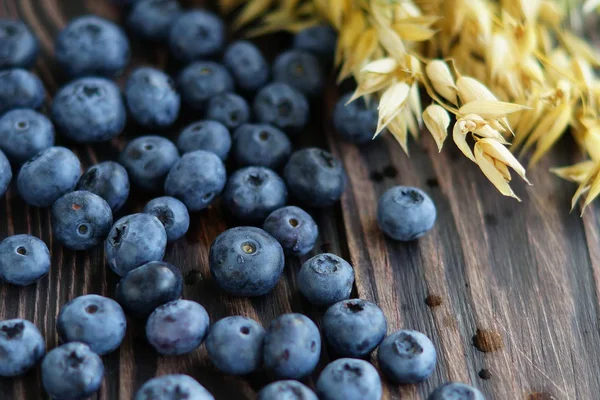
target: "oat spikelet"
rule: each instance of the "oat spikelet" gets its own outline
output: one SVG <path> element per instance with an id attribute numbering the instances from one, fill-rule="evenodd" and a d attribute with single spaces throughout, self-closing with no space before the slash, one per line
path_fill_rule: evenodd
<path id="1" fill-rule="evenodd" d="M 447 136 L 447 130 L 450 124 L 450 117 L 447 111 L 442 107 L 436 104 L 430 104 L 424 111 L 422 117 L 427 128 L 436 142 L 439 152 L 441 152 L 444 142 Z"/>

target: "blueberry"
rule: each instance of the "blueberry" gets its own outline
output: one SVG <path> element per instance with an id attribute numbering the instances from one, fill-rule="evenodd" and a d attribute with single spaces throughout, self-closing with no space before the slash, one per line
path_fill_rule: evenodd
<path id="1" fill-rule="evenodd" d="M 76 142 L 83 143 L 103 142 L 114 138 L 123 131 L 126 121 L 126 109 L 119 88 L 111 81 L 104 78 L 87 77 L 75 80 L 62 87 L 57 94 L 52 105 L 52 118 L 60 134 Z"/>
<path id="2" fill-rule="evenodd" d="M 211 274 L 218 285 L 230 294 L 238 296 L 259 296 L 270 292 L 278 281 L 283 271 L 285 261 L 283 251 L 278 242 L 263 230 L 253 227 L 235 227 L 220 234 L 212 244 L 210 248 L 209 259 Z"/>
<path id="3" fill-rule="evenodd" d="M 382 395 L 382 386 L 380 377 L 375 367 L 368 362 L 363 360 L 350 358 L 341 358 L 330 363 L 324 368 L 319 377 L 316 386 L 317 394 L 321 400 L 380 400 Z"/>
<path id="4" fill-rule="evenodd" d="M 192 378 L 186 375 L 165 375 L 151 379 L 142 385 L 135 395 L 134 400 L 178 400 L 182 399 L 197 400 L 214 400 L 214 398 L 205 388 Z"/>
<path id="5" fill-rule="evenodd" d="M 112 352 L 119 347 L 125 336 L 127 323 L 123 310 L 117 302 L 107 297 L 92 294 L 77 297 L 65 304 L 61 309 L 57 317 L 56 328 L 62 342 L 82 342 L 88 345 L 94 353 L 102 355 Z"/>
<path id="6" fill-rule="evenodd" d="M 41 377 L 44 390 L 54 399 L 67 399 L 71 400 L 87 398 L 99 390 L 104 376 L 104 366 L 99 355 L 93 352 L 88 345 L 80 342 L 71 342 L 58 347 L 49 352 L 43 360 L 41 368 Z"/>
<path id="7" fill-rule="evenodd" d="M 264 360 L 265 368 L 277 378 L 294 379 L 299 379 L 308 375 L 314 370 L 320 357 L 321 341 L 318 328 L 309 318 L 301 314 L 293 313 L 282 315 L 272 321 L 265 336 L 264 353 Z"/>
<path id="8" fill-rule="evenodd" d="M 184 154 L 178 162 L 173 166 L 166 179 L 164 187 L 167 195 L 178 198 L 185 204 L 189 211 L 199 211 L 209 206 L 222 191 L 226 181 L 226 170 L 220 158 L 214 154 L 203 150 L 196 151 Z"/>
<path id="9" fill-rule="evenodd" d="M 274 81 L 285 83 L 308 96 L 314 96 L 322 92 L 324 84 L 323 74 L 318 59 L 312 53 L 296 50 L 289 50 L 280 54 L 274 61 L 273 70 Z"/>
<path id="10" fill-rule="evenodd" d="M 77 190 L 86 190 L 95 194 L 103 198 L 111 208 L 113 212 L 118 211 L 125 203 L 129 195 L 130 188 L 129 177 L 124 167 L 116 162 L 108 161 L 91 166 L 81 177 L 77 185 Z"/>
<path id="11" fill-rule="evenodd" d="M 166 41 L 168 37 L 170 29 L 174 22 L 182 14 L 182 8 L 177 0 L 139 0 L 133 6 L 127 18 L 127 23 L 132 32 L 144 39 L 160 41 Z"/>
<path id="12" fill-rule="evenodd" d="M 204 307 L 194 301 L 184 300 L 176 300 L 157 307 L 148 318 L 146 326 L 146 334 L 148 341 L 155 349 L 159 353 L 165 355 L 179 355 L 189 353 L 199 347 L 208 332 L 210 322 L 209 317 Z"/>
<path id="13" fill-rule="evenodd" d="M 486 400 L 481 392 L 481 391 L 476 388 L 463 383 L 455 382 L 449 382 L 438 387 L 429 395 L 428 400 Z"/>
<path id="14" fill-rule="evenodd" d="M 244 124 L 237 129 L 233 137 L 233 155 L 238 165 L 243 166 L 261 166 L 273 169 L 277 169 L 283 165 L 290 156 L 292 147 L 291 143 L 287 136 L 280 130 L 270 125 L 264 124 Z"/>
<path id="15" fill-rule="evenodd" d="M 128 63 L 130 56 L 130 46 L 127 37 L 121 28 L 108 20 L 92 15 L 85 15 L 72 20 L 59 34 L 55 43 L 55 57 L 62 71 L 71 77 L 77 77 L 94 75 L 110 77 L 120 74 Z"/>
<path id="16" fill-rule="evenodd" d="M 327 68 L 333 65 L 334 57 L 336 51 L 337 41 L 337 34 L 331 27 L 324 25 L 317 25 L 305 29 L 297 33 L 294 38 L 293 45 L 294 49 L 305 51 L 314 54 L 321 62 L 323 67 Z"/>
<path id="17" fill-rule="evenodd" d="M 253 92 L 259 89 L 265 85 L 269 78 L 269 65 L 260 51 L 254 44 L 248 41 L 240 40 L 230 44 L 225 51 L 223 61 L 235 79 L 237 85 L 242 91 Z"/>
<path id="18" fill-rule="evenodd" d="M 205 120 L 189 124 L 181 133 L 177 141 L 177 146 L 181 154 L 192 152 L 198 150 L 202 150 L 211 152 L 215 154 L 222 160 L 226 160 L 232 145 L 231 137 L 227 128 L 222 123 L 215 121 Z"/>
<path id="19" fill-rule="evenodd" d="M 0 197 L 4 195 L 7 190 L 11 182 L 13 176 L 11 166 L 7 158 L 4 153 L 0 149 Z"/>
<path id="20" fill-rule="evenodd" d="M 228 129 L 233 130 L 237 128 L 241 125 L 247 123 L 250 117 L 250 112 L 249 107 L 245 99 L 236 94 L 230 93 L 221 93 L 211 98 L 208 104 L 206 115 L 208 119 L 214 120 L 220 122 L 228 128 Z"/>
<path id="21" fill-rule="evenodd" d="M 360 299 L 342 300 L 330 307 L 323 316 L 322 325 L 322 330 L 326 340 L 337 355 L 345 357 L 363 358 L 369 355 L 383 340 L 387 331 L 387 321 L 382 311 L 375 303 Z"/>
<path id="22" fill-rule="evenodd" d="M 172 167 L 176 164 L 179 159 L 179 153 L 175 145 L 169 140 L 160 136 L 142 136 L 131 141 L 122 151 L 119 158 L 119 163 L 124 166 L 128 173 L 131 182 L 140 188 L 147 191 L 154 192 L 160 191 L 163 187 L 165 179 Z"/>
<path id="23" fill-rule="evenodd" d="M 436 208 L 430 197 L 424 192 L 418 188 L 401 186 L 396 186 L 385 192 L 379 200 L 377 214 L 377 219 L 380 229 L 386 234 L 393 239 L 401 241 L 410 241 L 418 238 L 422 236 L 433 227 L 436 219 Z"/>
<path id="24" fill-rule="evenodd" d="M 241 316 L 231 316 L 217 321 L 211 328 L 206 341 L 206 346 L 209 358 L 218 369 L 226 374 L 237 375 L 244 375 L 255 371 L 260 367 L 262 358 L 262 350 L 265 333 L 264 328 L 257 322 L 252 319 Z"/>
<path id="25" fill-rule="evenodd" d="M 99 244 L 105 240 L 112 226 L 113 220 L 111 208 L 105 200 L 99 196 L 87 191 L 75 191 L 66 194 L 58 199 L 52 206 L 52 223 L 53 233 L 57 240 L 64 246 L 73 250 L 86 250 Z"/>
<path id="26" fill-rule="evenodd" d="M 139 124 L 144 127 L 152 129 L 160 129 L 168 127 L 174 123 L 179 115 L 180 105 L 180 96 L 176 90 L 174 81 L 165 73 L 156 69 L 148 67 L 144 67 L 136 69 L 132 72 L 127 81 L 125 92 L 127 107 L 134 120 Z"/>
<path id="27" fill-rule="evenodd" d="M 317 148 L 306 148 L 293 153 L 284 170 L 284 178 L 290 192 L 296 199 L 305 204 L 312 207 L 327 207 L 332 205 L 339 200 L 344 191 L 346 183 L 346 174 L 341 161 L 328 152 Z"/>
<path id="28" fill-rule="evenodd" d="M 182 98 L 189 108 L 196 111 L 201 111 L 205 109 L 208 103 L 209 99 L 218 94 L 232 91 L 234 87 L 233 80 L 228 71 L 221 65 L 214 62 L 206 61 L 201 62 L 195 62 L 184 68 L 178 77 L 177 82 Z"/>
<path id="29" fill-rule="evenodd" d="M 287 190 L 283 181 L 276 173 L 269 169 L 262 167 L 247 167 L 239 170 L 229 177 L 223 193 L 223 200 L 231 214 L 235 217 L 241 220 L 251 222 L 258 222 L 262 221 L 273 211 L 285 205 L 287 198 Z"/>
<path id="30" fill-rule="evenodd" d="M 257 94 L 254 100 L 253 109 L 256 117 L 259 122 L 271 124 L 283 130 L 288 134 L 297 134 L 303 129 L 308 121 L 309 115 L 309 111 L 308 102 L 302 93 L 285 83 L 276 82 L 263 87 Z"/>
<path id="31" fill-rule="evenodd" d="M 49 249 L 43 241 L 36 237 L 30 235 L 22 234 L 21 235 L 9 236 L 0 243 L 0 278 L 9 283 L 20 286 L 24 286 L 32 284 L 48 273 L 51 265 L 51 261 Z"/>
<path id="32" fill-rule="evenodd" d="M 30 68 L 34 63 L 39 51 L 39 45 L 38 40 L 23 22 L 4 19 L 0 20 L 0 69 L 15 68 Z"/>
<path id="33" fill-rule="evenodd" d="M 399 384 L 411 384 L 420 382 L 426 380 L 434 370 L 436 362 L 436 351 L 430 339 L 422 333 L 412 330 L 401 330 L 392 334 L 385 338 L 379 347 L 378 352 L 378 360 L 381 371 L 392 381 Z"/>
<path id="34" fill-rule="evenodd" d="M 0 72 L 0 115 L 1 115 L 13 109 L 22 108 L 26 108 L 37 109 L 41 107 L 45 99 L 46 93 L 42 83 L 38 77 L 30 72 L 22 69 L 9 69 Z"/>
<path id="35" fill-rule="evenodd" d="M 45 354 L 45 343 L 44 339 L 35 325 L 29 321 L 22 319 L 13 319 L 9 320 L 0 321 L 0 354 L 2 354 L 2 361 L 0 364 L 0 376 L 5 377 L 13 377 L 21 375 L 25 373 L 33 367 Z"/>
<path id="36" fill-rule="evenodd" d="M 142 212 L 153 215 L 159 219 L 165 228 L 167 236 L 167 241 L 174 241 L 185 235 L 189 228 L 190 220 L 188 211 L 184 204 L 179 200 L 172 197 L 165 196 L 163 197 L 156 198 L 147 203 Z"/>
<path id="37" fill-rule="evenodd" d="M 203 59 L 213 56 L 221 50 L 225 41 L 225 27 L 222 20 L 216 14 L 201 10 L 193 10 L 184 13 L 178 18 L 174 22 L 170 30 L 168 41 L 172 54 L 178 59 L 183 62 L 189 62 Z"/>
<path id="38" fill-rule="evenodd" d="M 327 253 L 323 253 L 315 256 L 306 261 L 302 266 L 298 275 L 298 287 L 301 293 L 313 304 L 320 306 L 329 306 L 339 301 L 349 299 L 354 281 L 354 270 L 350 264 L 341 258 L 333 254 Z"/>
<path id="39" fill-rule="evenodd" d="M 48 118 L 41 114 L 31 109 L 17 109 L 8 112 L 0 118 L 0 148 L 13 163 L 21 164 L 30 159 L 40 152 L 54 145 L 55 135 L 54 127 Z"/>
<path id="40" fill-rule="evenodd" d="M 49 207 L 61 196 L 73 190 L 77 183 L 81 174 L 81 166 L 79 160 L 76 155 L 68 149 L 63 147 L 51 147 L 44 150 L 28 161 L 21 167 L 17 179 L 17 185 L 19 193 L 25 202 L 36 207 Z"/>
<path id="41" fill-rule="evenodd" d="M 138 267 L 151 261 L 160 261 L 164 257 L 167 240 L 166 232 L 161 222 L 155 217 L 148 214 L 140 213 L 126 216 L 118 220 L 112 228 L 105 242 L 105 249 L 107 261 L 111 269 L 120 276 L 124 276 L 128 272 Z"/>
<path id="42" fill-rule="evenodd" d="M 310 252 L 315 245 L 318 235 L 318 229 L 317 225 L 311 216 L 299 207 L 293 206 L 287 206 L 273 211 L 266 219 L 262 228 L 273 236 L 281 245 L 287 255 L 301 256 Z"/>
<path id="43" fill-rule="evenodd" d="M 283 380 L 274 382 L 264 387 L 258 394 L 258 400 L 318 400 L 317 397 L 312 390 L 300 382 L 292 380 Z"/>
<path id="44" fill-rule="evenodd" d="M 359 98 L 348 104 L 345 104 L 351 99 L 352 93 L 349 93 L 340 98 L 335 107 L 333 117 L 334 126 L 343 139 L 349 142 L 360 144 L 367 143 L 372 140 L 377 128 L 378 120 L 378 112 L 376 103 L 367 104 L 363 98 Z"/>
<path id="45" fill-rule="evenodd" d="M 127 313 L 135 317 L 146 317 L 157 307 L 161 305 L 181 298 L 183 287 L 183 279 L 179 270 L 174 266 L 165 262 L 157 261 L 153 261 L 132 270 L 125 275 L 117 285 L 115 293 L 115 298 L 123 307 Z"/>

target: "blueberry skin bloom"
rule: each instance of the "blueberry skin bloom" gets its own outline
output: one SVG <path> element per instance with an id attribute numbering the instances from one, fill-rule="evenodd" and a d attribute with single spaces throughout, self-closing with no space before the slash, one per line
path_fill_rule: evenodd
<path id="1" fill-rule="evenodd" d="M 378 360 L 381 371 L 392 381 L 399 384 L 413 384 L 426 380 L 431 374 L 435 367 L 437 355 L 432 342 L 427 336 L 417 331 L 411 330 L 400 330 L 390 335 L 383 340 L 378 350 Z"/>
<path id="2" fill-rule="evenodd" d="M 382 395 L 382 387 L 381 380 L 377 371 L 369 362 L 360 359 L 342 358 L 332 362 L 326 366 L 319 376 L 316 386 L 317 394 L 321 400 L 380 400 Z"/>
<path id="3" fill-rule="evenodd" d="M 144 318 L 148 316 L 155 308 L 161 305 L 181 298 L 183 287 L 183 279 L 179 270 L 174 266 L 165 262 L 159 261 L 153 261 L 132 270 L 124 276 L 117 285 L 115 293 L 115 298 L 123 307 L 127 313 L 135 317 Z"/>
<path id="4" fill-rule="evenodd" d="M 173 124 L 179 115 L 180 105 L 180 96 L 176 90 L 174 81 L 165 73 L 156 69 L 148 67 L 142 67 L 133 71 L 127 81 L 125 92 L 126 101 L 128 109 L 134 120 L 139 124 L 144 127 L 152 129 L 160 129 L 165 128 Z"/>
<path id="5" fill-rule="evenodd" d="M 86 77 L 70 82 L 59 90 L 52 105 L 52 118 L 60 134 L 76 142 L 83 143 L 91 143 L 107 141 L 117 136 L 123 131 L 126 121 L 126 111 L 120 90 L 113 82 L 104 78 Z"/>
<path id="6" fill-rule="evenodd" d="M 179 200 L 172 197 L 165 196 L 154 199 L 147 203 L 142 212 L 153 215 L 159 219 L 165 228 L 168 242 L 174 241 L 185 235 L 189 228 L 190 220 L 188 211 L 184 204 Z"/>
<path id="7" fill-rule="evenodd" d="M 39 153 L 33 158 L 26 162 L 20 169 L 17 179 L 17 187 L 20 195 L 27 204 L 37 207 L 49 207 L 61 196 L 73 190 L 77 183 L 81 174 L 81 166 L 79 160 L 76 155 L 67 148 L 55 146 L 47 149 Z"/>
<path id="8" fill-rule="evenodd" d="M 111 269 L 120 276 L 124 276 L 128 272 L 135 268 L 152 261 L 159 261 L 163 259 L 166 247 L 167 239 L 166 232 L 161 222 L 155 217 L 148 214 L 141 213 L 126 216 L 118 220 L 112 228 L 105 242 L 105 250 L 108 263 Z"/>
<path id="9" fill-rule="evenodd" d="M 312 53 L 296 50 L 289 50 L 282 53 L 275 59 L 273 67 L 273 73 L 274 81 L 286 83 L 307 96 L 314 96 L 322 92 L 324 84 L 323 74 L 318 59 Z"/>
<path id="10" fill-rule="evenodd" d="M 37 109 L 41 107 L 45 99 L 46 93 L 42 83 L 38 77 L 31 72 L 21 69 L 9 69 L 4 71 L 0 71 L 0 115 L 1 115 L 13 109 L 24 108 Z"/>
<path id="11" fill-rule="evenodd" d="M 177 161 L 167 176 L 164 187 L 167 195 L 180 199 L 191 212 L 202 210 L 211 204 L 224 188 L 226 181 L 226 172 L 224 164 L 219 157 L 212 153 L 205 151 L 199 150 L 193 152 L 184 154 L 179 161 Z"/>
<path id="12" fill-rule="evenodd" d="M 184 13 L 174 21 L 169 33 L 169 46 L 172 53 L 178 60 L 186 63 L 211 57 L 220 51 L 223 47 L 225 39 L 225 27 L 222 20 L 215 14 L 201 10 L 192 10 Z"/>
<path id="13" fill-rule="evenodd" d="M 317 25 L 305 29 L 297 33 L 294 37 L 293 44 L 293 48 L 311 53 L 318 57 L 324 67 L 330 67 L 333 63 L 334 56 L 336 51 L 337 41 L 337 34 L 331 27 L 324 25 Z"/>
<path id="14" fill-rule="evenodd" d="M 254 100 L 253 107 L 255 116 L 259 122 L 270 124 L 275 126 L 284 131 L 289 135 L 297 134 L 303 129 L 308 121 L 309 115 L 309 109 L 308 102 L 302 93 L 285 83 L 276 82 L 263 87 L 257 94 Z"/>
<path id="15" fill-rule="evenodd" d="M 91 15 L 85 15 L 72 20 L 59 34 L 55 43 L 55 57 L 62 70 L 72 78 L 93 75 L 112 77 L 121 73 L 129 61 L 130 55 L 130 46 L 126 35 L 120 27 L 106 19 Z"/>
<path id="16" fill-rule="evenodd" d="M 214 62 L 208 61 L 203 61 L 190 64 L 182 70 L 177 79 L 177 83 L 182 97 L 187 106 L 194 111 L 201 111 L 205 109 L 210 98 L 219 94 L 233 91 L 234 87 L 233 79 L 225 67 Z"/>
<path id="17" fill-rule="evenodd" d="M 380 228 L 383 232 L 394 240 L 405 241 L 410 241 L 421 237 L 432 228 L 435 222 L 437 213 L 435 205 L 429 196 L 419 188 L 400 186 L 396 186 L 385 192 L 379 200 L 377 214 L 377 220 Z"/>
<path id="18" fill-rule="evenodd" d="M 350 264 L 341 258 L 333 254 L 327 253 L 323 253 L 315 256 L 306 261 L 302 266 L 298 275 L 298 287 L 301 293 L 313 304 L 321 306 L 328 306 L 342 300 L 349 298 L 354 280 L 354 270 Z"/>
<path id="19" fill-rule="evenodd" d="M 51 263 L 50 253 L 46 244 L 38 238 L 27 234 L 23 234 L 6 237 L 0 244 L 0 278 L 5 281 L 14 285 L 20 286 L 24 286 L 32 284 L 48 273 Z"/>
<path id="20" fill-rule="evenodd" d="M 383 340 L 387 331 L 387 324 L 385 316 L 381 309 L 375 303 L 360 299 L 351 299 L 338 302 L 330 307 L 323 316 L 322 325 L 322 330 L 326 340 L 337 355 L 345 357 L 363 358 L 369 355 Z"/>
<path id="21" fill-rule="evenodd" d="M 155 349 L 159 353 L 163 355 L 180 355 L 189 353 L 199 347 L 208 332 L 210 321 L 209 317 L 204 307 L 195 302 L 187 300 L 176 300 L 157 307 L 149 317 L 146 326 L 146 334 L 148 341 Z"/>
<path id="22" fill-rule="evenodd" d="M 237 128 L 241 125 L 248 122 L 250 115 L 249 106 L 244 98 L 234 93 L 223 93 L 217 95 L 210 99 L 206 114 L 207 118 L 213 120 L 220 122 L 228 128 L 228 129 L 233 130 Z"/>
<path id="23" fill-rule="evenodd" d="M 269 78 L 270 67 L 260 50 L 251 42 L 243 40 L 239 40 L 230 44 L 225 51 L 223 61 L 235 79 L 237 85 L 242 91 L 253 92 L 259 89 L 266 84 Z"/>
<path id="24" fill-rule="evenodd" d="M 293 380 L 280 380 L 272 383 L 264 387 L 258 394 L 258 400 L 318 400 L 317 397 L 312 390 L 300 382 Z"/>
<path id="25" fill-rule="evenodd" d="M 265 336 L 264 353 L 264 360 L 265 368 L 277 378 L 294 379 L 299 379 L 312 373 L 318 362 L 320 356 L 321 342 L 319 331 L 314 322 L 302 314 L 292 313 L 282 315 L 272 321 Z"/>
<path id="26" fill-rule="evenodd" d="M 37 39 L 29 29 L 23 22 L 4 19 L 0 21 L 0 69 L 15 68 L 28 68 L 33 65 L 39 51 L 39 44 Z"/>
<path id="27" fill-rule="evenodd" d="M 287 206 L 273 211 L 266 219 L 262 228 L 273 236 L 281 245 L 287 255 L 301 256 L 307 254 L 313 249 L 318 237 L 318 226 L 310 215 L 300 208 L 295 206 Z"/>
<path id="28" fill-rule="evenodd" d="M 159 41 L 165 41 L 168 37 L 170 29 L 173 23 L 182 13 L 182 8 L 177 0 L 141 0 L 136 2 L 129 13 L 127 19 L 127 23 L 132 32 L 144 39 Z"/>
<path id="29" fill-rule="evenodd" d="M 53 233 L 59 242 L 64 246 L 73 250 L 85 250 L 93 247 L 103 242 L 106 238 L 113 224 L 113 218 L 111 209 L 107 202 L 99 196 L 87 191 L 75 191 L 66 194 L 57 200 L 52 207 L 52 223 Z"/>
<path id="30" fill-rule="evenodd" d="M 92 294 L 77 297 L 64 305 L 59 312 L 57 319 L 57 332 L 62 342 L 81 342 L 87 344 L 93 352 L 102 355 L 109 353 L 117 349 L 123 341 L 126 331 L 126 318 L 122 308 L 117 302 L 107 297 Z"/>
<path id="31" fill-rule="evenodd" d="M 291 143 L 287 136 L 280 130 L 270 125 L 264 124 L 243 124 L 235 132 L 233 139 L 233 155 L 238 165 L 243 166 L 260 166 L 270 168 L 274 170 L 282 166 L 290 156 L 292 149 Z"/>
<path id="32" fill-rule="evenodd" d="M 282 248 L 276 240 L 263 230 L 255 227 L 235 227 L 220 234 L 211 246 L 209 254 L 209 261 L 212 277 L 220 287 L 229 293 L 236 296 L 246 296 L 250 297 L 263 295 L 271 291 L 279 280 L 283 271 L 285 260 Z"/>
<path id="33" fill-rule="evenodd" d="M 476 388 L 463 383 L 455 382 L 449 382 L 438 387 L 429 395 L 428 400 L 485 400 L 483 394 Z"/>
<path id="34" fill-rule="evenodd" d="M 148 381 L 142 385 L 135 395 L 134 400 L 175 400 L 179 399 L 200 400 L 214 400 L 214 398 L 205 388 L 192 378 L 186 375 L 165 375 L 154 378 Z"/>
<path id="35" fill-rule="evenodd" d="M 341 161 L 328 152 L 317 148 L 307 148 L 294 152 L 284 169 L 284 178 L 290 192 L 296 199 L 305 204 L 312 207 L 327 207 L 332 205 L 340 199 L 345 189 L 346 183 L 346 173 Z"/>
<path id="36" fill-rule="evenodd" d="M 22 319 L 13 319 L 9 320 L 0 321 L 0 352 L 3 356 L 0 365 L 0 376 L 5 377 L 14 377 L 22 375 L 32 368 L 44 355 L 46 350 L 44 339 L 35 325 L 29 321 Z"/>
<path id="37" fill-rule="evenodd" d="M 7 158 L 4 153 L 0 149 L 0 197 L 4 195 L 8 188 L 12 179 L 12 171 L 11 166 Z"/>
<path id="38" fill-rule="evenodd" d="M 241 316 L 231 316 L 217 321 L 211 328 L 206 341 L 206 346 L 209 357 L 215 366 L 223 373 L 234 375 L 245 375 L 255 371 L 260 367 L 262 356 L 262 350 L 265 333 L 264 328 L 257 322 L 252 319 Z"/>
<path id="39" fill-rule="evenodd" d="M 40 152 L 54 145 L 55 135 L 54 128 L 50 120 L 42 114 L 30 109 L 17 109 L 8 112 L 0 118 L 0 148 L 13 163 L 21 164 L 30 159 Z"/>
<path id="40" fill-rule="evenodd" d="M 367 143 L 372 140 L 377 129 L 378 117 L 378 111 L 375 102 L 368 107 L 363 98 L 359 98 L 348 104 L 345 104 L 351 99 L 352 93 L 349 93 L 340 98 L 335 107 L 333 117 L 334 126 L 343 139 L 349 142 L 360 144 Z"/>
<path id="41" fill-rule="evenodd" d="M 263 220 L 273 211 L 285 205 L 287 198 L 287 190 L 284 182 L 276 173 L 269 169 L 262 167 L 246 167 L 235 172 L 228 180 L 223 193 L 223 200 L 232 215 L 241 220 L 251 222 L 258 222 Z"/>
<path id="42" fill-rule="evenodd" d="M 173 166 L 179 159 L 179 153 L 175 145 L 169 140 L 160 136 L 143 136 L 133 140 L 124 148 L 119 157 L 119 163 L 124 166 L 128 173 L 130 181 L 145 191 L 156 192 L 162 189 L 167 175 Z"/>
<path id="43" fill-rule="evenodd" d="M 201 150 L 211 152 L 217 155 L 224 162 L 227 158 L 232 145 L 231 137 L 228 129 L 222 123 L 215 121 L 205 120 L 190 124 L 182 131 L 177 141 L 177 146 L 181 154 Z"/>
<path id="44" fill-rule="evenodd" d="M 125 203 L 129 195 L 130 187 L 129 178 L 127 172 L 124 167 L 117 163 L 112 161 L 106 161 L 92 166 L 81 176 L 76 188 L 79 190 L 85 190 L 93 193 L 103 198 L 114 212 L 118 211 Z"/>
<path id="45" fill-rule="evenodd" d="M 88 345 L 78 342 L 71 342 L 58 347 L 49 352 L 42 362 L 41 371 L 42 384 L 45 391 L 54 399 L 83 399 L 88 397 L 99 390 L 104 376 L 104 366 L 99 355 L 93 352 Z"/>

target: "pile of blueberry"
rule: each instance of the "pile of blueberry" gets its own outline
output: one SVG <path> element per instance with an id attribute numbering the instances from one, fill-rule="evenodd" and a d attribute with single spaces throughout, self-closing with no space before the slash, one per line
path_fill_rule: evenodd
<path id="1" fill-rule="evenodd" d="M 387 323 L 381 308 L 369 301 L 350 298 L 355 277 L 352 265 L 334 254 L 317 254 L 303 264 L 297 276 L 298 289 L 310 303 L 327 309 L 323 317 L 322 335 L 338 359 L 325 367 L 316 384 L 316 393 L 298 381 L 313 372 L 321 355 L 321 334 L 313 321 L 301 314 L 282 314 L 266 328 L 245 316 L 230 316 L 211 324 L 204 306 L 182 298 L 182 275 L 177 267 L 163 261 L 167 244 L 177 240 L 187 233 L 191 215 L 220 199 L 234 219 L 245 225 L 223 231 L 210 247 L 209 260 L 213 281 L 233 296 L 261 296 L 271 291 L 280 279 L 287 257 L 307 256 L 314 248 L 319 228 L 309 213 L 287 201 L 312 209 L 331 206 L 339 200 L 347 182 L 342 162 L 325 150 L 315 148 L 293 149 L 291 140 L 302 131 L 310 118 L 309 100 L 323 90 L 325 70 L 332 66 L 336 37 L 332 29 L 319 25 L 296 34 L 293 48 L 278 55 L 271 67 L 255 44 L 244 40 L 225 45 L 225 25 L 218 16 L 203 10 L 184 10 L 176 0 L 128 0 L 128 29 L 145 40 L 165 42 L 182 67 L 176 79 L 152 67 L 137 68 L 129 76 L 123 93 L 111 79 L 122 72 L 130 59 L 129 41 L 122 28 L 98 16 L 84 16 L 71 21 L 55 40 L 56 63 L 71 80 L 56 93 L 48 117 L 38 112 L 46 96 L 42 82 L 28 70 L 37 58 L 38 41 L 22 22 L 0 20 L 0 196 L 6 192 L 16 170 L 16 191 L 29 206 L 50 208 L 54 238 L 67 249 L 84 250 L 103 244 L 108 265 L 121 279 L 115 290 L 115 300 L 94 294 L 77 297 L 63 306 L 55 322 L 62 345 L 46 353 L 45 342 L 35 325 L 22 319 L 0 321 L 0 376 L 19 376 L 40 362 L 44 390 L 55 399 L 80 399 L 98 391 L 105 371 L 101 356 L 117 349 L 125 336 L 128 316 L 146 320 L 146 340 L 161 355 L 189 354 L 204 342 L 210 359 L 225 374 L 245 375 L 263 367 L 276 381 L 261 390 L 258 399 L 381 399 L 382 385 L 378 371 L 365 360 L 377 347 L 380 372 L 397 384 L 425 381 L 435 368 L 436 352 L 430 339 L 417 331 L 401 330 L 387 336 Z M 398 186 L 387 191 L 379 202 L 377 220 L 383 232 L 395 240 L 415 240 L 433 227 L 437 210 L 428 195 L 418 189 Z M 128 118 L 146 129 L 161 133 L 175 123 L 183 106 L 205 118 L 184 128 L 175 143 L 160 135 L 141 136 L 129 142 L 116 161 L 105 161 L 92 166 L 81 175 L 81 162 L 71 150 L 55 145 L 55 132 L 68 141 L 88 144 L 108 141 L 123 132 Z M 49 248 L 38 238 L 23 234 L 5 238 L 0 244 L 0 279 L 16 286 L 31 285 L 48 273 L 51 263 Z M 377 123 L 377 111 L 360 99 L 347 105 L 347 94 L 334 109 L 334 126 L 345 140 L 359 144 L 370 140 Z M 187 375 L 165 375 L 144 383 L 134 399 L 213 399 L 212 394 Z M 460 383 L 448 383 L 431 394 L 430 400 L 483 400 L 481 391 Z M 166 194 L 147 203 L 141 212 L 112 220 L 129 198 L 130 186 L 140 191 Z M 230 156 L 237 169 L 229 174 L 224 163 Z"/>

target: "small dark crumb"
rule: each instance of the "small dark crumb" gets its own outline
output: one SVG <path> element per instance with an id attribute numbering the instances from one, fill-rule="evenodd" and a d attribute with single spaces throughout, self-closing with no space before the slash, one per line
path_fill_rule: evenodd
<path id="1" fill-rule="evenodd" d="M 370 179 L 376 182 L 380 182 L 383 181 L 384 177 L 384 176 L 382 173 L 375 171 L 370 174 Z"/>
<path id="2" fill-rule="evenodd" d="M 494 331 L 490 330 L 486 330 L 478 329 L 472 340 L 473 345 L 480 351 L 486 353 L 495 351 L 500 349 L 504 347 L 502 336 L 498 333 Z"/>
<path id="3" fill-rule="evenodd" d="M 386 177 L 390 178 L 394 178 L 396 177 L 398 173 L 397 169 L 393 166 L 392 165 L 388 165 L 383 169 L 382 174 Z"/>
<path id="4" fill-rule="evenodd" d="M 547 392 L 537 392 L 530 394 L 527 399 L 528 400 L 556 400 L 556 398 L 549 393 Z"/>
<path id="5" fill-rule="evenodd" d="M 480 378 L 484 380 L 488 380 L 491 379 L 492 375 L 489 369 L 484 369 L 481 369 L 478 374 Z"/>
<path id="6" fill-rule="evenodd" d="M 484 220 L 486 224 L 492 226 L 496 226 L 498 223 L 498 221 L 495 215 L 487 213 L 484 216 Z"/>
<path id="7" fill-rule="evenodd" d="M 465 287 L 468 288 L 470 287 L 469 283 L 465 283 Z"/>
<path id="8" fill-rule="evenodd" d="M 202 275 L 200 271 L 192 270 L 185 277 L 184 281 L 187 286 L 191 286 L 196 284 L 203 280 L 203 279 Z"/>
<path id="9" fill-rule="evenodd" d="M 432 188 L 436 188 L 439 187 L 439 183 L 437 179 L 435 178 L 431 178 L 426 180 L 426 185 Z"/>
<path id="10" fill-rule="evenodd" d="M 440 306 L 443 302 L 441 297 L 439 295 L 431 294 L 426 297 L 425 301 L 426 305 L 432 308 Z"/>

